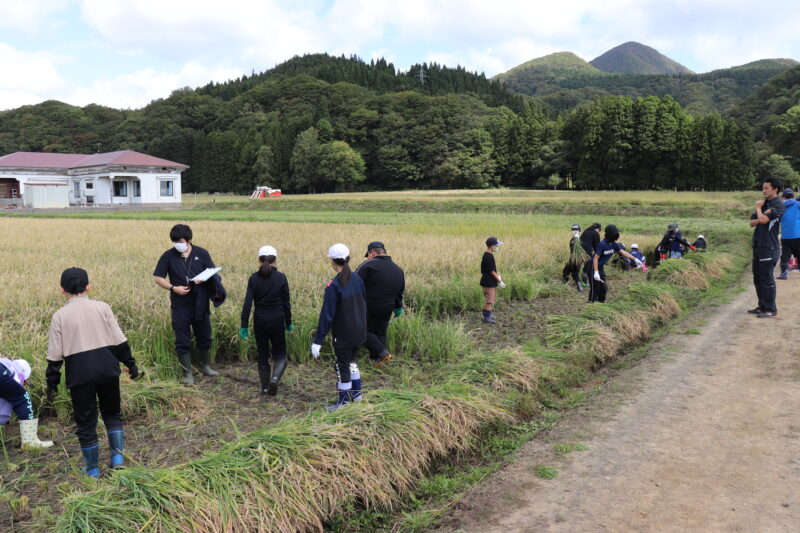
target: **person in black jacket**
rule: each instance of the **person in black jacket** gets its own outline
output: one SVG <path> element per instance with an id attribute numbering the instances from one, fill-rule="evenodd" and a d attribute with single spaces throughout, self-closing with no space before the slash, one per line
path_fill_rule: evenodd
<path id="1" fill-rule="evenodd" d="M 61 366 L 66 365 L 66 385 L 70 392 L 78 437 L 85 463 L 83 470 L 87 475 L 96 478 L 100 477 L 99 460 L 99 448 L 96 430 L 98 405 L 106 428 L 110 451 L 110 469 L 117 469 L 123 466 L 124 441 L 121 414 L 119 379 L 121 362 L 128 368 L 130 379 L 136 379 L 143 375 L 138 369 L 126 338 L 122 332 L 110 307 L 106 303 L 88 298 L 90 287 L 87 271 L 74 267 L 65 270 L 61 277 L 62 292 L 67 298 L 67 303 L 53 315 L 50 327 L 46 376 L 48 401 L 53 402 L 61 377 Z"/>
<path id="2" fill-rule="evenodd" d="M 580 242 L 581 246 L 588 255 L 588 259 L 585 261 L 584 265 L 582 278 L 585 283 L 591 283 L 590 278 L 590 274 L 592 271 L 592 258 L 601 240 L 600 233 L 602 227 L 600 223 L 594 223 L 583 231 L 580 237 Z"/>
<path id="3" fill-rule="evenodd" d="M 376 241 L 369 244 L 366 255 L 367 261 L 363 262 L 356 270 L 356 274 L 363 279 L 366 290 L 367 314 L 367 336 L 366 345 L 373 361 L 373 369 L 389 361 L 394 356 L 387 350 L 387 331 L 392 315 L 396 318 L 403 314 L 403 296 L 405 288 L 405 279 L 403 270 L 393 262 L 391 257 L 386 254 L 385 245 L 381 242 Z"/>
<path id="4" fill-rule="evenodd" d="M 249 334 L 248 325 L 252 306 L 255 302 L 254 323 L 254 331 L 258 352 L 258 367 L 262 394 L 276 396 L 278 385 L 287 365 L 285 332 L 291 332 L 293 328 L 291 312 L 289 284 L 285 276 L 274 267 L 277 257 L 277 250 L 271 246 L 262 246 L 258 252 L 260 266 L 258 271 L 250 276 L 242 309 L 240 336 L 245 341 Z M 270 373 L 270 352 L 273 364 L 272 371 Z"/>
<path id="5" fill-rule="evenodd" d="M 196 276 L 208 268 L 216 268 L 208 251 L 192 243 L 192 232 L 189 226 L 177 223 L 170 231 L 170 238 L 174 246 L 162 254 L 154 271 L 154 281 L 160 287 L 170 292 L 172 327 L 175 334 L 175 349 L 183 374 L 182 384 L 191 385 L 195 384 L 192 369 L 192 332 L 194 336 L 198 369 L 205 376 L 215 377 L 220 375 L 209 366 L 212 337 L 209 303 L 209 291 L 198 281 L 190 281 Z"/>
<path id="6" fill-rule="evenodd" d="M 336 362 L 338 401 L 327 410 L 335 410 L 351 402 L 361 400 L 362 388 L 360 373 L 354 358 L 358 348 L 364 344 L 367 336 L 366 320 L 366 290 L 361 277 L 353 274 L 349 267 L 350 253 L 346 245 L 339 243 L 330 247 L 328 254 L 333 270 L 338 273 L 326 286 L 323 303 L 314 340 L 311 347 L 311 353 L 315 359 L 319 357 L 322 343 L 328 332 L 332 332 L 334 350 Z"/>
<path id="7" fill-rule="evenodd" d="M 499 274 L 497 270 L 494 254 L 503 243 L 495 237 L 489 237 L 485 242 L 487 248 L 482 257 L 481 264 L 481 274 L 480 285 L 482 288 L 484 296 L 484 304 L 482 314 L 482 319 L 484 323 L 496 324 L 496 319 L 493 313 L 493 306 L 496 302 L 496 294 L 497 288 L 505 288 L 505 284 Z"/>
<path id="8" fill-rule="evenodd" d="M 665 233 L 656 249 L 656 258 L 657 262 L 668 259 L 681 259 L 686 247 L 694 252 L 696 247 L 683 238 L 682 234 L 678 228 L 678 222 L 673 222 L 668 225 L 667 233 Z"/>
<path id="9" fill-rule="evenodd" d="M 583 248 L 580 244 L 580 225 L 575 224 L 571 228 L 571 237 L 569 243 L 569 248 L 570 254 L 562 272 L 562 282 L 566 284 L 571 276 L 576 286 L 577 291 L 582 293 L 583 289 L 580 278 L 580 270 L 587 260 L 587 256 L 583 250 Z"/>

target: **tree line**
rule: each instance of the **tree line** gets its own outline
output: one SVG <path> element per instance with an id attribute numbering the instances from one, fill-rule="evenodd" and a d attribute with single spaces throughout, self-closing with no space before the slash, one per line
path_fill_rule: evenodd
<path id="1" fill-rule="evenodd" d="M 131 149 L 187 164 L 183 186 L 185 191 L 249 193 L 255 185 L 268 185 L 296 193 L 390 189 L 479 188 L 506 186 L 594 189 L 658 189 L 725 190 L 751 187 L 768 154 L 758 150 L 748 127 L 716 113 L 696 117 L 685 112 L 671 97 L 605 96 L 561 114 L 533 100 L 523 101 L 481 75 L 434 65 L 423 66 L 428 77 L 424 85 L 411 72 L 398 74 L 390 64 L 316 55 L 293 59 L 269 72 L 194 90 L 183 88 L 138 110 L 118 110 L 92 105 L 80 108 L 53 101 L 0 113 L 0 152 L 28 151 L 89 152 Z"/>

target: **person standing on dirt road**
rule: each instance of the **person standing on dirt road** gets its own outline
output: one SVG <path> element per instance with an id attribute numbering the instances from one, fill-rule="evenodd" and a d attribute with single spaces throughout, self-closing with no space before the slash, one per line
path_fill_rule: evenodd
<path id="1" fill-rule="evenodd" d="M 752 244 L 753 248 L 752 268 L 755 287 L 758 299 L 758 306 L 747 313 L 756 314 L 758 318 L 771 318 L 777 316 L 776 293 L 774 270 L 781 253 L 781 248 L 779 240 L 780 228 L 780 221 L 785 209 L 784 203 L 778 195 L 782 184 L 777 177 L 767 177 L 762 183 L 762 191 L 763 199 L 756 202 L 755 212 L 751 215 L 749 225 L 754 228 Z"/>
<path id="2" fill-rule="evenodd" d="M 366 290 L 367 314 L 367 335 L 366 344 L 373 362 L 373 368 L 377 368 L 392 359 L 393 355 L 387 350 L 387 330 L 392 316 L 397 318 L 404 314 L 403 305 L 403 299 L 405 287 L 405 279 L 403 270 L 393 262 L 391 256 L 387 255 L 384 243 L 377 241 L 369 243 L 365 256 L 366 260 L 354 272 L 363 279 Z"/>
<path id="3" fill-rule="evenodd" d="M 99 478 L 99 447 L 96 429 L 99 408 L 107 433 L 110 456 L 110 469 L 123 468 L 124 439 L 121 412 L 119 379 L 121 362 L 127 367 L 131 379 L 135 380 L 142 376 L 131 353 L 129 344 L 108 304 L 88 298 L 90 287 L 88 274 L 84 269 L 73 267 L 63 271 L 60 282 L 61 290 L 68 301 L 53 315 L 50 326 L 46 374 L 48 403 L 53 402 L 61 377 L 61 366 L 66 366 L 66 385 L 70 392 L 77 433 L 84 461 L 83 471 L 90 477 Z"/>
<path id="4" fill-rule="evenodd" d="M 783 192 L 785 211 L 781 219 L 781 273 L 778 279 L 783 280 L 788 279 L 789 261 L 791 257 L 800 258 L 800 206 L 794 197 L 794 191 L 790 188 L 786 188 Z"/>
<path id="5" fill-rule="evenodd" d="M 604 239 L 599 243 L 592 258 L 592 282 L 590 286 L 589 303 L 599 302 L 603 304 L 606 300 L 607 287 L 604 266 L 611 258 L 615 252 L 630 260 L 633 260 L 637 267 L 641 268 L 643 265 L 642 261 L 627 252 L 618 241 L 620 233 L 617 227 L 613 225 L 606 225 Z"/>
<path id="6" fill-rule="evenodd" d="M 192 332 L 194 336 L 198 370 L 205 376 L 214 377 L 220 375 L 210 367 L 210 354 L 212 343 L 212 334 L 208 294 L 208 289 L 202 286 L 203 282 L 190 281 L 196 276 L 215 265 L 208 251 L 192 243 L 192 231 L 188 225 L 177 224 L 169 231 L 173 247 L 162 254 L 154 270 L 154 282 L 160 287 L 170 292 L 172 327 L 175 334 L 175 349 L 183 374 L 182 384 L 194 385 L 192 365 Z M 209 279 L 208 284 L 214 283 Z"/>
<path id="7" fill-rule="evenodd" d="M 273 246 L 264 246 L 259 249 L 257 254 L 260 264 L 258 271 L 251 275 L 248 281 L 241 314 L 240 337 L 245 341 L 249 335 L 249 320 L 252 306 L 255 305 L 253 328 L 258 351 L 258 366 L 261 394 L 276 395 L 279 383 L 287 365 L 285 333 L 293 331 L 289 286 L 286 276 L 275 268 L 278 253 Z"/>
<path id="8" fill-rule="evenodd" d="M 482 314 L 482 320 L 486 323 L 495 324 L 496 320 L 493 311 L 493 306 L 496 301 L 496 294 L 497 288 L 505 288 L 505 284 L 502 280 L 497 270 L 494 254 L 503 243 L 495 237 L 489 237 L 485 243 L 487 248 L 482 257 L 481 264 L 481 275 L 480 284 L 483 289 L 484 299 L 484 304 Z"/>
<path id="9" fill-rule="evenodd" d="M 350 252 L 346 245 L 338 243 L 330 247 L 327 254 L 332 268 L 337 274 L 326 286 L 322 307 L 319 317 L 316 334 L 311 349 L 312 357 L 318 358 L 326 335 L 331 330 L 335 357 L 335 367 L 337 374 L 338 399 L 334 405 L 326 407 L 330 412 L 353 402 L 362 400 L 362 386 L 360 374 L 355 358 L 357 350 L 365 343 L 367 335 L 367 315 L 366 290 L 361 277 L 353 274 L 349 266 Z"/>

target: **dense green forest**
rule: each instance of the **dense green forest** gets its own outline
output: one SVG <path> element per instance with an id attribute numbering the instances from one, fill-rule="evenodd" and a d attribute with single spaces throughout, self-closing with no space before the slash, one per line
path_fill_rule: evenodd
<path id="1" fill-rule="evenodd" d="M 117 110 L 95 105 L 78 108 L 53 100 L 0 113 L 0 154 L 17 151 L 88 152 L 132 149 L 187 164 L 191 167 L 184 175 L 184 191 L 249 192 L 256 183 L 298 192 L 425 188 L 479 188 L 503 185 L 527 187 L 733 189 L 751 186 L 758 173 L 773 170 L 791 173 L 795 155 L 774 155 L 769 134 L 757 145 L 745 120 L 736 121 L 713 112 L 696 117 L 686 112 L 673 97 L 604 96 L 567 110 L 559 110 L 535 98 L 524 101 L 499 83 L 460 68 L 452 69 L 437 65 L 421 65 L 400 73 L 390 63 L 316 54 L 293 59 L 266 72 L 196 89 L 183 88 L 138 110 Z M 420 68 L 425 75 L 424 84 L 419 79 Z"/>

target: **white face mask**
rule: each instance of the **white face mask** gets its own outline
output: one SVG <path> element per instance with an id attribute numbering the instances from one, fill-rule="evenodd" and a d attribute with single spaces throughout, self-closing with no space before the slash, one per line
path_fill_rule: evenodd
<path id="1" fill-rule="evenodd" d="M 173 247 L 180 253 L 184 253 L 188 248 L 188 243 L 182 242 L 173 242 Z"/>

